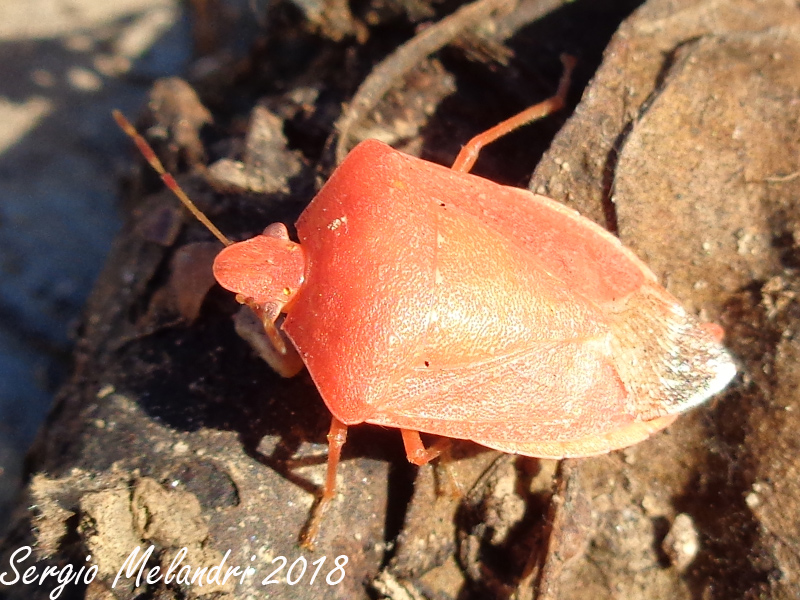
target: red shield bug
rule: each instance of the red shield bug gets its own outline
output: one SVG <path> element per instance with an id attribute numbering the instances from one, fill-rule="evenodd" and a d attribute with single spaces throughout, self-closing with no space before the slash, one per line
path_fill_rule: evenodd
<path id="1" fill-rule="evenodd" d="M 166 182 L 227 247 L 216 258 L 213 271 L 218 282 L 259 315 L 278 353 L 288 352 L 274 321 L 285 314 L 281 330 L 300 355 L 332 415 L 326 485 L 307 532 L 306 543 L 312 543 L 322 514 L 334 494 L 336 468 L 349 426 L 365 422 L 400 429 L 409 461 L 420 466 L 440 454 L 441 444 L 425 449 L 419 432 L 472 441 L 508 453 L 553 458 L 593 456 L 632 445 L 670 424 L 678 415 L 722 390 L 736 374 L 734 363 L 721 344 L 721 328 L 697 322 L 659 283 L 648 267 L 606 230 L 553 200 L 520 189 L 503 186 L 468 173 L 483 145 L 562 106 L 573 62 L 568 60 L 557 95 L 481 134 L 466 145 L 450 169 L 398 152 L 370 139 L 353 149 L 296 222 L 299 243 L 290 240 L 285 225 L 275 223 L 255 238 L 231 245 L 190 203 L 132 127 L 116 112 L 115 116 Z"/>

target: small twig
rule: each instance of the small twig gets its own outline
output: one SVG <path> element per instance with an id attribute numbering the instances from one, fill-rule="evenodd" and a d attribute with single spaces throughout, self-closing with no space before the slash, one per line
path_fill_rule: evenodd
<path id="1" fill-rule="evenodd" d="M 777 176 L 765 177 L 764 181 L 772 183 L 783 183 L 788 182 L 800 177 L 800 170 L 791 173 L 783 176 Z"/>
<path id="2" fill-rule="evenodd" d="M 558 592 L 561 574 L 566 564 L 586 552 L 587 537 L 593 528 L 592 522 L 591 505 L 583 490 L 580 480 L 580 474 L 573 458 L 560 461 L 556 474 L 555 489 L 551 501 L 548 522 L 551 528 L 539 555 L 531 558 L 538 568 L 531 569 L 532 575 L 531 597 L 537 600 L 556 600 L 559 596 Z"/>
<path id="3" fill-rule="evenodd" d="M 518 0 L 476 0 L 435 24 L 427 28 L 400 47 L 375 67 L 361 85 L 350 103 L 336 123 L 335 128 L 338 133 L 335 155 L 337 164 L 341 163 L 350 149 L 350 131 L 353 125 L 372 109 L 391 88 L 398 79 L 410 71 L 429 55 L 447 45 L 465 31 L 476 27 L 482 24 L 496 12 L 512 12 Z"/>

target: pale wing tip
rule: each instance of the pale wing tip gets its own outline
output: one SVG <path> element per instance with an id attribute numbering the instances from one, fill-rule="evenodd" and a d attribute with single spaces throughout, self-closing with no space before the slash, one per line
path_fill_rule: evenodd
<path id="1" fill-rule="evenodd" d="M 737 369 L 732 357 L 724 350 L 715 358 L 712 363 L 707 365 L 710 376 L 702 387 L 681 406 L 681 411 L 697 406 L 724 390 L 737 374 Z"/>

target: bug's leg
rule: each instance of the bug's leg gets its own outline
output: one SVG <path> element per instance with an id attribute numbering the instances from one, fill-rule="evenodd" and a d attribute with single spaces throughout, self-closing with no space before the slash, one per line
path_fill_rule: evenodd
<path id="1" fill-rule="evenodd" d="M 441 473 L 436 472 L 437 486 L 437 494 L 446 495 L 454 499 L 461 499 L 464 495 L 464 491 L 458 479 L 451 468 L 451 463 L 453 460 L 451 453 L 452 445 L 450 438 L 442 438 L 441 448 L 441 453 L 436 465 L 437 471 L 440 469 Z"/>
<path id="2" fill-rule="evenodd" d="M 284 339 L 286 353 L 282 353 L 277 350 L 272 340 L 268 335 L 261 319 L 249 306 L 242 306 L 238 313 L 234 317 L 234 326 L 237 334 L 248 343 L 255 352 L 275 371 L 282 377 L 291 378 L 298 374 L 304 367 L 304 363 L 294 347 Z M 279 335 L 284 338 L 284 334 L 280 331 L 280 327 L 276 324 Z"/>
<path id="3" fill-rule="evenodd" d="M 280 313 L 280 308 L 272 304 L 265 305 L 261 305 L 250 299 L 237 294 L 237 301 L 249 307 L 259 318 L 264 328 L 266 335 L 277 352 L 281 355 L 286 355 L 288 350 L 285 341 L 276 327 L 275 322 Z"/>
<path id="4" fill-rule="evenodd" d="M 562 55 L 561 59 L 564 66 L 564 70 L 555 95 L 537 104 L 530 107 L 474 137 L 466 143 L 459 153 L 451 169 L 462 172 L 469 172 L 477 159 L 482 148 L 516 129 L 561 109 L 564 105 L 576 59 L 572 56 Z"/>
<path id="5" fill-rule="evenodd" d="M 450 438 L 441 438 L 429 448 L 425 448 L 418 431 L 401 429 L 402 436 L 408 460 L 413 464 L 420 466 L 424 465 L 441 455 L 451 444 Z"/>
<path id="6" fill-rule="evenodd" d="M 340 461 L 342 447 L 346 441 L 348 426 L 341 422 L 336 417 L 332 417 L 331 426 L 327 438 L 329 447 L 328 455 L 326 481 L 323 492 L 313 510 L 307 526 L 301 536 L 301 546 L 313 551 L 315 540 L 318 534 L 323 517 L 335 495 L 336 479 L 337 468 Z"/>
<path id="7" fill-rule="evenodd" d="M 445 473 L 448 481 L 447 491 L 450 496 L 458 498 L 462 496 L 460 485 L 446 463 L 449 459 L 452 442 L 450 438 L 441 438 L 430 447 L 425 448 L 418 431 L 401 429 L 404 444 L 408 460 L 415 465 L 422 466 L 434 459 L 441 456 L 445 464 L 440 463 L 436 465 L 443 467 Z"/>

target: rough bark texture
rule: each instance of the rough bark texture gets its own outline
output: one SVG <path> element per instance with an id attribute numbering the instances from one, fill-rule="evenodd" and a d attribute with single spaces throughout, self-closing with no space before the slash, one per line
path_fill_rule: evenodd
<path id="1" fill-rule="evenodd" d="M 449 163 L 464 140 L 551 92 L 560 74 L 559 51 L 581 55 L 574 96 L 603 58 L 574 113 L 545 152 L 530 186 L 611 227 L 689 308 L 726 328 L 728 345 L 740 361 L 741 374 L 727 392 L 645 443 L 608 456 L 556 463 L 505 456 L 466 444 L 456 446 L 450 468 L 464 495 L 447 494 L 447 475 L 434 467 L 408 467 L 398 432 L 354 427 L 340 469 L 339 489 L 314 553 L 299 550 L 296 542 L 323 476 L 328 414 L 306 374 L 285 381 L 272 373 L 232 328 L 235 301 L 208 281 L 208 234 L 176 210 L 167 194 L 145 195 L 154 185 L 148 173 L 130 188 L 131 215 L 87 308 L 73 379 L 62 392 L 29 458 L 30 477 L 0 556 L 5 571 L 12 551 L 30 544 L 36 551 L 21 567 L 96 564 L 99 576 L 88 586 L 68 585 L 62 597 L 117 598 L 245 598 L 266 593 L 285 598 L 793 598 L 800 594 L 799 428 L 798 283 L 800 224 L 800 11 L 787 2 L 650 0 L 618 26 L 626 11 L 597 3 L 492 5 L 478 27 L 471 23 L 444 51 L 382 75 L 397 79 L 346 123 L 349 138 L 378 137 L 436 162 Z M 336 119 L 374 65 L 414 36 L 414 24 L 451 14 L 455 7 L 411 1 L 364 4 L 357 9 L 333 0 L 324 4 L 278 5 L 263 16 L 264 28 L 249 32 L 228 13 L 198 19 L 198 45 L 207 55 L 193 82 L 203 104 L 183 82 L 158 85 L 144 127 L 189 192 L 222 230 L 241 240 L 274 221 L 292 222 L 332 164 Z M 181 548 L 188 549 L 184 564 L 212 567 L 231 549 L 227 564 L 256 568 L 243 582 L 215 587 L 157 583 L 136 589 L 129 578 L 110 586 L 132 548 L 156 546 L 149 565 L 167 567 Z M 519 184 L 568 115 L 562 114 L 509 136 L 486 151 L 476 172 L 506 183 Z M 262 585 L 276 556 L 328 560 L 311 586 L 312 565 L 299 585 Z M 7 598 L 45 598 L 54 583 L 5 586 Z M 339 554 L 350 558 L 340 585 L 322 582 Z M 251 40 L 246 52 L 227 40 Z"/>

